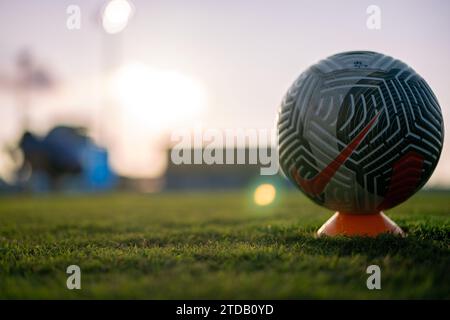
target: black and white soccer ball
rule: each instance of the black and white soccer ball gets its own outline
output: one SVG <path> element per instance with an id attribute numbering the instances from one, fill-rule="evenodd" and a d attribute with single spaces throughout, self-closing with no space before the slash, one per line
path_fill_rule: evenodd
<path id="1" fill-rule="evenodd" d="M 301 74 L 288 91 L 283 100 L 278 115 L 278 149 L 281 169 L 288 178 L 313 201 L 328 208 L 344 213 L 363 214 L 375 213 L 395 206 L 409 198 L 427 182 L 438 162 L 442 150 L 444 130 L 441 111 L 438 101 L 425 80 L 406 64 L 389 56 L 374 52 L 354 51 L 336 54 L 315 64 Z"/>

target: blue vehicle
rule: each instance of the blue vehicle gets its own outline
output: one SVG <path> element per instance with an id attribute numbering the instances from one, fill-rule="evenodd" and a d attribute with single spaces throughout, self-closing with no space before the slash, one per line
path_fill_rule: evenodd
<path id="1" fill-rule="evenodd" d="M 117 177 L 110 167 L 107 150 L 95 144 L 85 133 L 84 129 L 64 126 L 59 126 L 52 129 L 43 139 L 28 132 L 23 135 L 19 145 L 24 157 L 23 165 L 19 170 L 18 175 L 25 188 L 33 192 L 44 192 L 53 190 L 74 191 L 105 191 L 114 188 L 117 182 Z"/>

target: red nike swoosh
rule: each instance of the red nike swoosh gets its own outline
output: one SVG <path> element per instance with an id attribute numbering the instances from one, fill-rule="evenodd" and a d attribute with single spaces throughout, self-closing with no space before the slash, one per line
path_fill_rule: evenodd
<path id="1" fill-rule="evenodd" d="M 340 153 L 332 162 L 312 179 L 304 179 L 299 175 L 297 170 L 295 167 L 291 170 L 291 174 L 295 180 L 301 187 L 305 192 L 312 196 L 317 196 L 323 193 L 325 188 L 336 172 L 340 167 L 348 158 L 356 148 L 357 148 L 376 121 L 381 112 L 378 112 L 374 117 L 361 131 Z"/>

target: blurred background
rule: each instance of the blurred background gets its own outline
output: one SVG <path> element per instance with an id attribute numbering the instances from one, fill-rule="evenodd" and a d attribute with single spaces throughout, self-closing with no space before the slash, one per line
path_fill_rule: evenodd
<path id="1" fill-rule="evenodd" d="M 14 1 L 0 0 L 0 193 L 33 192 L 94 192 L 126 189 L 147 192 L 167 190 L 232 189 L 257 185 L 263 196 L 254 200 L 263 204 L 272 200 L 277 185 L 285 184 L 280 177 L 260 178 L 258 165 L 176 166 L 170 163 L 171 134 L 174 129 L 270 129 L 274 127 L 276 111 L 284 93 L 298 75 L 311 64 L 337 52 L 353 50 L 374 50 L 399 58 L 411 66 L 426 79 L 439 100 L 446 124 L 450 119 L 450 92 L 448 88 L 450 45 L 448 40 L 450 3 L 442 0 L 424 1 L 282 1 L 116 0 L 66 0 Z M 427 188 L 448 188 L 450 184 L 450 164 L 449 137 L 446 136 L 441 160 Z M 381 30 L 371 30 L 366 26 L 368 6 L 374 4 L 381 8 Z"/>

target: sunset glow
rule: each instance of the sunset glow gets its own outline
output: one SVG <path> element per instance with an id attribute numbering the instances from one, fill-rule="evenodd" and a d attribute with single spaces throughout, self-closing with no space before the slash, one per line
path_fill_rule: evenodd
<path id="1" fill-rule="evenodd" d="M 206 94 L 202 85 L 191 78 L 178 72 L 174 71 L 151 68 L 143 64 L 134 63 L 126 65 L 119 70 L 114 76 L 112 82 L 111 93 L 120 103 L 124 117 L 138 125 L 143 125 L 156 129 L 165 129 L 171 126 L 179 124 L 184 124 L 198 116 L 205 107 L 206 99 Z"/>

